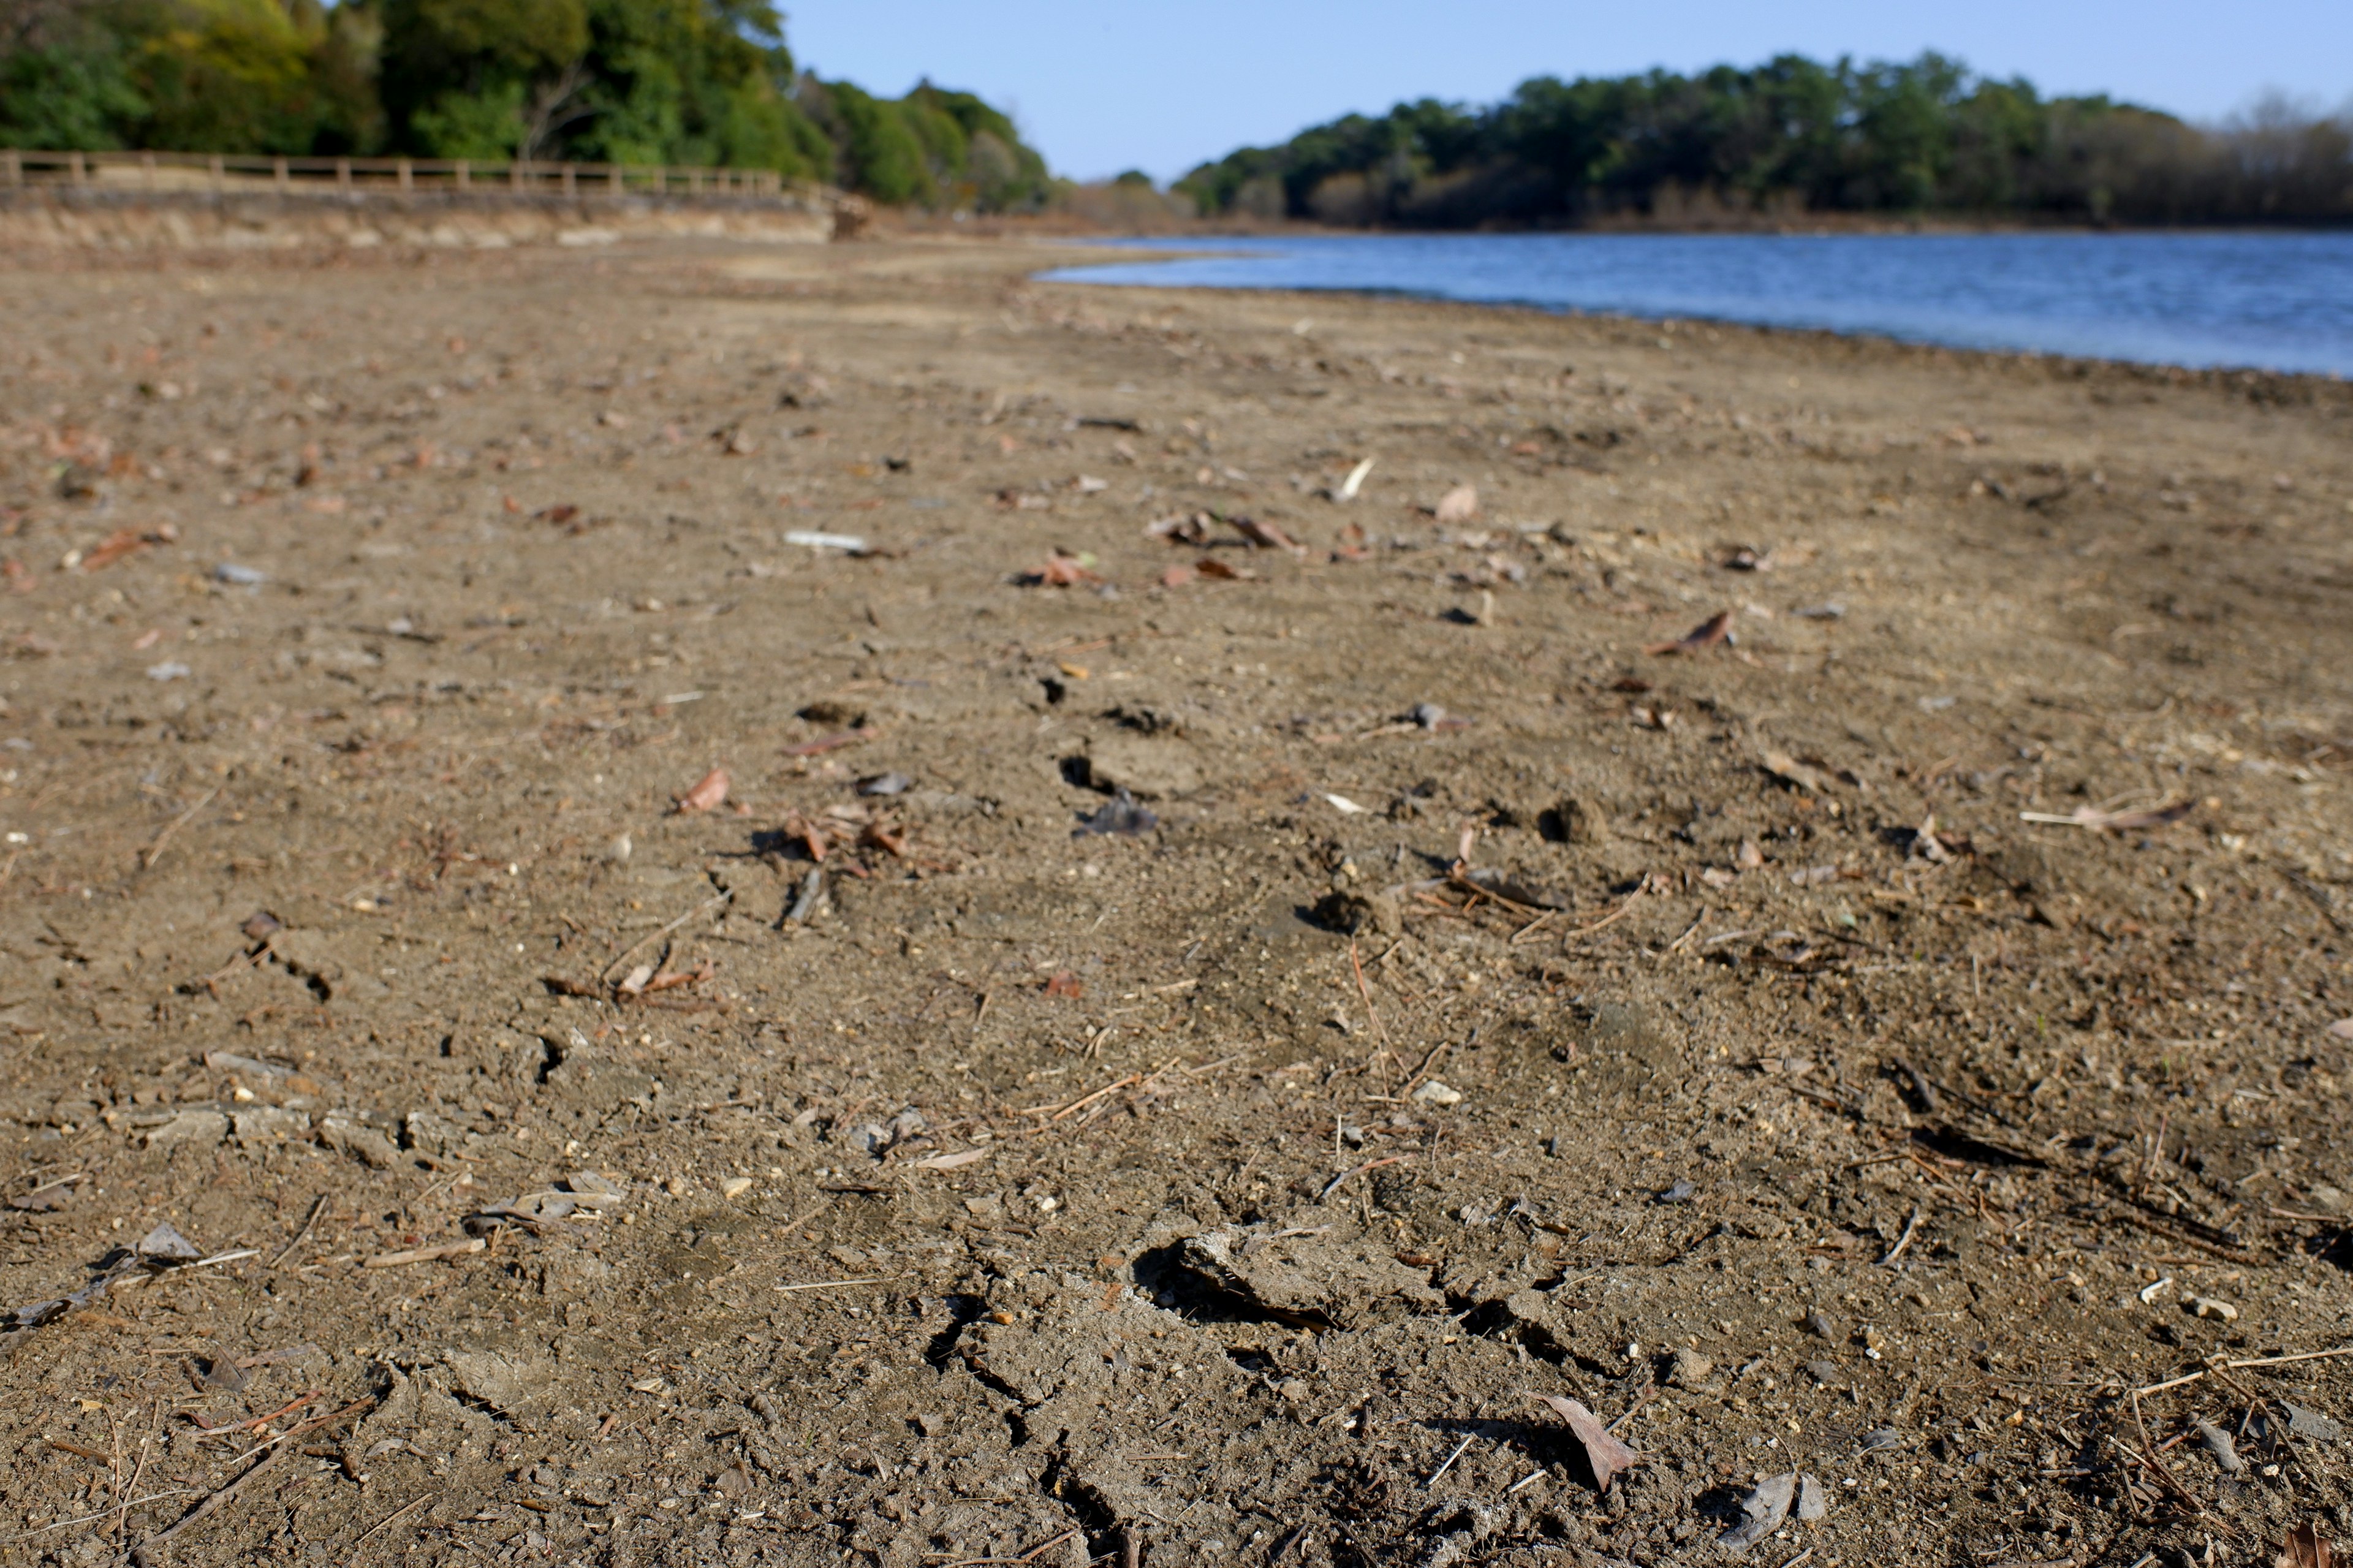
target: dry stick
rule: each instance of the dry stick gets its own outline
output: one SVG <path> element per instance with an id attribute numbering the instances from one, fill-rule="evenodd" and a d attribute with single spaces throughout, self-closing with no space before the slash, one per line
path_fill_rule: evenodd
<path id="1" fill-rule="evenodd" d="M 1461 1443 L 1423 1483 L 1423 1489 L 1430 1490 L 1475 1439 L 1476 1433 L 1465 1436 Z"/>
<path id="2" fill-rule="evenodd" d="M 1643 894 L 1639 887 L 1615 911 L 1597 922 L 1561 933 L 1563 941 L 1597 931 L 1622 918 Z M 1543 924 L 1555 914 L 1564 911 L 1547 911 L 1514 936 L 1510 942 L 1514 945 Z"/>
<path id="3" fill-rule="evenodd" d="M 1333 1192 L 1351 1177 L 1381 1167 L 1412 1159 L 1416 1156 L 1409 1152 L 1366 1162 L 1355 1168 L 1337 1176 L 1318 1194 L 1319 1205 L 1328 1199 Z"/>
<path id="4" fill-rule="evenodd" d="M 665 937 L 701 915 L 731 900 L 733 895 L 731 890 L 721 894 L 682 915 L 618 952 L 599 972 L 600 980 L 609 976 L 613 970 L 649 944 Z"/>
<path id="5" fill-rule="evenodd" d="M 375 1402 L 372 1394 L 331 1414 L 293 1426 L 272 1442 L 273 1451 L 233 1480 L 212 1492 L 181 1518 L 114 1559 L 111 1568 L 118 1568 L 126 1563 L 144 1564 L 147 1549 L 162 1544 L 186 1529 L 229 1505 L 250 1481 L 299 1450 L 287 1440 L 313 1428 L 333 1423 Z"/>
<path id="6" fill-rule="evenodd" d="M 437 1492 L 428 1492 L 408 1502 L 371 1527 L 353 1541 L 353 1551 L 405 1515 L 440 1495 Z"/>
<path id="7" fill-rule="evenodd" d="M 1916 1205 L 1900 1237 L 1889 1251 L 1880 1261 L 1880 1266 L 1889 1266 L 1895 1262 L 1905 1250 L 1913 1240 L 1922 1216 L 1922 1209 Z"/>
<path id="8" fill-rule="evenodd" d="M 266 1266 L 274 1268 L 305 1238 L 325 1206 L 329 1194 L 322 1192 L 314 1201 L 301 1226 L 285 1247 Z"/>
<path id="9" fill-rule="evenodd" d="M 142 869 L 152 869 L 158 861 L 172 836 L 219 795 L 222 786 L 216 785 L 178 817 L 165 826 L 143 854 L 142 859 Z"/>
<path id="10" fill-rule="evenodd" d="M 1349 954 L 1356 983 L 1366 1009 L 1367 1016 L 1385 1049 L 1388 1047 L 1388 1041 L 1372 1000 L 1356 940 L 1351 937 Z"/>

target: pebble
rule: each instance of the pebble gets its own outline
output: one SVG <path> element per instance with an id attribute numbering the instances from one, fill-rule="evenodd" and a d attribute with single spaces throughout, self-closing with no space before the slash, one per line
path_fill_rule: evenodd
<path id="1" fill-rule="evenodd" d="M 1414 1091 L 1412 1098 L 1418 1101 L 1441 1107 L 1451 1107 L 1460 1104 L 1464 1099 L 1463 1093 L 1435 1079 L 1426 1081 Z"/>
<path id="2" fill-rule="evenodd" d="M 2239 1308 L 2224 1300 L 2209 1297 L 2200 1297 L 2194 1301 L 2194 1308 L 2197 1317 L 2228 1323 L 2236 1321 L 2240 1315 Z"/>
<path id="3" fill-rule="evenodd" d="M 1674 1351 L 1668 1380 L 1672 1385 L 1694 1391 L 1704 1384 L 1715 1370 L 1713 1361 L 1694 1349 L 1686 1347 Z"/>

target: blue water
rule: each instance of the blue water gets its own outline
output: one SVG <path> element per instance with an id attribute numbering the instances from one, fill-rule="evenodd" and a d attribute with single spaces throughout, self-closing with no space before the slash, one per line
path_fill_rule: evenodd
<path id="1" fill-rule="evenodd" d="M 1098 284 L 1372 291 L 1486 303 L 1871 333 L 1926 343 L 2172 364 L 2353 374 L 2353 231 L 1838 236 L 1409 235 L 1113 241 L 1110 246 L 1205 252 L 1173 260 L 1114 262 L 1059 269 L 1050 279 Z"/>

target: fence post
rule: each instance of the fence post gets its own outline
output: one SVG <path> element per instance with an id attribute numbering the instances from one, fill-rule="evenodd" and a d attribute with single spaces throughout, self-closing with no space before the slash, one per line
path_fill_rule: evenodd
<path id="1" fill-rule="evenodd" d="M 212 185 L 216 195 L 224 193 L 226 186 L 225 159 L 220 154 L 213 154 L 207 162 Z"/>
<path id="2" fill-rule="evenodd" d="M 290 174 L 288 160 L 282 156 L 273 158 L 273 173 L 276 187 L 281 195 L 290 191 Z"/>
<path id="3" fill-rule="evenodd" d="M 624 191 L 624 178 L 622 166 L 617 164 L 608 166 L 608 184 L 611 193 L 615 195 L 619 195 Z"/>
<path id="4" fill-rule="evenodd" d="M 5 164 L 8 184 L 12 187 L 18 187 L 24 184 L 21 156 L 17 150 L 10 149 L 0 154 L 0 164 Z"/>
<path id="5" fill-rule="evenodd" d="M 413 172 L 411 161 L 405 157 L 398 160 L 396 167 L 398 188 L 404 192 L 413 191 Z"/>
<path id="6" fill-rule="evenodd" d="M 523 186 L 523 163 L 519 158 L 510 162 L 509 165 L 510 185 L 511 189 L 519 190 Z"/>
<path id="7" fill-rule="evenodd" d="M 568 198 L 576 194 L 576 165 L 567 161 L 562 167 L 562 181 L 564 193 Z"/>
<path id="8" fill-rule="evenodd" d="M 144 184 L 151 191 L 156 184 L 156 161 L 153 153 L 142 153 L 142 163 Z"/>
<path id="9" fill-rule="evenodd" d="M 69 163 L 69 184 L 78 187 L 87 182 L 87 164 L 83 153 L 77 151 L 71 153 Z"/>
<path id="10" fill-rule="evenodd" d="M 460 190 L 470 190 L 470 168 L 469 160 L 460 159 L 456 161 L 455 171 L 457 187 Z"/>
<path id="11" fill-rule="evenodd" d="M 344 156 L 336 159 L 335 169 L 338 189 L 343 195 L 349 196 L 353 189 L 353 177 L 350 160 Z"/>

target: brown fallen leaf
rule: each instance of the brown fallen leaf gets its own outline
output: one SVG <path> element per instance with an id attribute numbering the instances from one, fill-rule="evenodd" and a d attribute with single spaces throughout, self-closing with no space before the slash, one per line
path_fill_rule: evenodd
<path id="1" fill-rule="evenodd" d="M 1480 506 L 1478 492 L 1474 486 L 1465 484 L 1449 490 L 1440 500 L 1434 510 L 1435 521 L 1442 525 L 1461 524 L 1471 521 L 1479 515 Z"/>
<path id="2" fill-rule="evenodd" d="M 681 812 L 697 812 L 715 809 L 726 800 L 731 785 L 730 776 L 723 768 L 714 768 L 679 799 L 678 805 Z"/>
<path id="3" fill-rule="evenodd" d="M 580 509 L 575 505 L 568 503 L 558 503 L 543 509 L 534 514 L 535 520 L 559 525 L 569 523 L 578 517 Z"/>
<path id="4" fill-rule="evenodd" d="M 1057 586 L 1071 586 L 1096 580 L 1096 575 L 1077 559 L 1060 554 L 1052 555 L 1037 572 L 1029 574 L 1026 580 L 1034 585 Z"/>
<path id="5" fill-rule="evenodd" d="M 1732 612 L 1726 609 L 1716 614 L 1681 638 L 1648 645 L 1643 651 L 1651 656 L 1667 656 L 1692 652 L 1729 640 Z"/>
<path id="6" fill-rule="evenodd" d="M 1276 525 L 1259 521 L 1245 516 L 1235 516 L 1225 520 L 1255 547 L 1280 550 L 1297 555 L 1304 555 L 1305 548 L 1293 541 Z"/>
<path id="7" fill-rule="evenodd" d="M 1255 574 L 1246 569 L 1238 568 L 1213 557 L 1205 557 L 1197 563 L 1195 569 L 1201 577 L 1221 580 L 1236 581 L 1252 579 Z"/>
<path id="8" fill-rule="evenodd" d="M 811 861 L 822 864 L 828 853 L 829 839 L 824 829 L 811 823 L 797 810 L 787 816 L 780 829 L 783 837 L 788 840 L 797 839 L 801 841 Z"/>
<path id="9" fill-rule="evenodd" d="M 118 560 L 146 548 L 149 542 L 136 529 L 123 528 L 116 531 L 81 558 L 79 568 L 86 573 L 98 571 Z"/>
<path id="10" fill-rule="evenodd" d="M 1187 565 L 1179 564 L 1167 568 L 1161 575 L 1160 581 L 1163 587 L 1173 588 L 1182 587 L 1195 581 L 1199 574 L 1195 568 Z"/>
<path id="11" fill-rule="evenodd" d="M 654 974 L 643 982 L 633 994 L 649 994 L 711 979 L 715 973 L 715 963 L 705 959 L 695 970 L 684 972 L 664 972 Z"/>
<path id="12" fill-rule="evenodd" d="M 1530 1394 L 1553 1408 L 1566 1421 L 1583 1449 L 1599 1491 L 1606 1493 L 1615 1476 L 1646 1461 L 1644 1457 L 1619 1441 L 1598 1417 L 1579 1402 L 1546 1394 Z"/>
<path id="13" fill-rule="evenodd" d="M 2274 1561 L 2274 1568 L 2332 1568 L 2336 1555 L 2329 1542 L 2319 1535 L 2316 1526 L 2308 1522 L 2299 1526 L 2286 1536 Z"/>
<path id="14" fill-rule="evenodd" d="M 2183 800 L 2158 808 L 2110 813 L 2086 805 L 2066 815 L 2033 812 L 2020 813 L 2021 821 L 2047 824 L 2081 826 L 2095 831 L 2128 831 L 2163 826 L 2183 819 L 2197 808 L 2195 800 Z"/>
<path id="15" fill-rule="evenodd" d="M 1084 993 L 1083 983 L 1069 972 L 1057 972 L 1045 982 L 1043 989 L 1046 995 L 1075 999 L 1082 997 Z"/>
<path id="16" fill-rule="evenodd" d="M 1189 514 L 1175 516 L 1155 521 L 1146 527 L 1146 536 L 1163 539 L 1173 544 L 1200 547 L 1208 542 L 1211 518 L 1205 510 Z"/>

